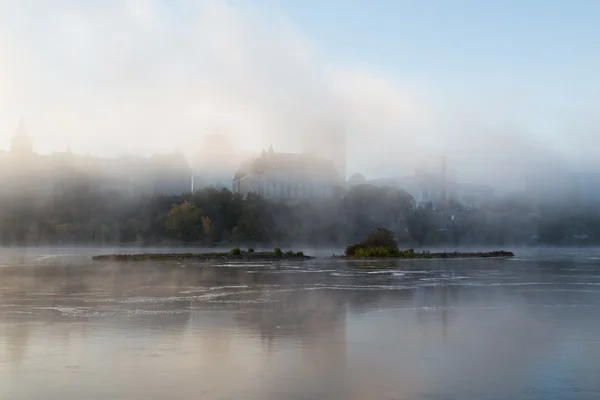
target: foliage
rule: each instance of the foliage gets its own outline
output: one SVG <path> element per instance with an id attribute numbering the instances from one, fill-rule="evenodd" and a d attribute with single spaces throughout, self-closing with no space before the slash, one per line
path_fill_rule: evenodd
<path id="1" fill-rule="evenodd" d="M 376 228 L 372 233 L 359 243 L 351 245 L 346 248 L 345 255 L 350 257 L 363 258 L 431 258 L 431 253 L 424 251 L 420 253 L 416 253 L 413 248 L 406 250 L 400 250 L 392 232 L 386 229 Z"/>
<path id="2" fill-rule="evenodd" d="M 254 249 L 252 248 L 248 248 L 247 252 L 250 253 L 254 253 Z"/>
<path id="3" fill-rule="evenodd" d="M 137 196 L 105 190 L 80 182 L 74 182 L 44 194 L 25 191 L 0 191 L 0 245 L 43 245 L 66 244 L 114 245 L 122 243 L 140 245 L 167 245 L 185 243 L 215 244 L 239 247 L 316 245 L 339 246 L 350 243 L 362 243 L 363 237 L 371 247 L 399 246 L 395 241 L 412 246 L 448 244 L 459 245 L 523 244 L 582 245 L 600 244 L 600 204 L 591 203 L 545 204 L 538 209 L 522 201 L 498 203 L 484 210 L 434 210 L 433 206 L 417 207 L 411 197 L 402 190 L 364 185 L 337 191 L 338 198 L 314 202 L 274 203 L 253 195 L 243 198 L 226 190 L 206 189 L 184 195 L 170 196 L 165 195 Z M 385 229 L 369 239 L 377 227 Z M 359 247 L 351 246 L 347 250 L 350 255 Z M 391 237 L 395 243 L 385 241 Z"/>
<path id="4" fill-rule="evenodd" d="M 201 218 L 203 230 L 204 234 L 208 237 L 211 235 L 212 231 L 212 222 L 210 218 L 206 216 L 202 216 Z"/>
<path id="5" fill-rule="evenodd" d="M 434 217 L 434 213 L 431 207 L 421 207 L 419 208 L 414 208 L 407 212 L 406 223 L 407 221 L 407 227 L 411 237 L 421 246 L 426 242 L 428 238 L 432 236 L 435 229 Z"/>
<path id="6" fill-rule="evenodd" d="M 358 257 L 397 257 L 400 253 L 398 247 L 397 242 L 394 238 L 393 232 L 383 228 L 375 228 L 372 233 L 359 243 L 351 245 L 347 247 L 345 253 L 347 256 Z"/>
<path id="7" fill-rule="evenodd" d="M 361 247 L 357 248 L 353 254 L 346 254 L 348 255 L 361 258 L 368 257 L 383 257 L 381 258 L 390 257 L 397 257 L 401 254 L 397 248 L 381 246 L 375 247 Z"/>
<path id="8" fill-rule="evenodd" d="M 396 248 L 398 245 L 397 241 L 394 238 L 394 233 L 387 229 L 381 228 L 375 228 L 372 233 L 368 236 L 361 242 L 364 246 L 369 247 L 381 247 Z"/>
<path id="9" fill-rule="evenodd" d="M 165 225 L 167 233 L 180 240 L 185 241 L 197 241 L 201 235 L 199 228 L 201 220 L 201 210 L 187 200 L 180 204 L 173 204 L 173 205 L 167 214 Z"/>
<path id="10" fill-rule="evenodd" d="M 226 258 L 239 259 L 241 255 L 244 259 L 270 260 L 276 258 L 300 258 L 305 259 L 311 257 L 306 257 L 302 251 L 296 253 L 289 251 L 285 253 L 279 252 L 248 252 L 244 253 L 240 248 L 234 248 L 226 253 L 219 252 L 207 253 L 151 253 L 129 254 L 114 254 L 94 256 L 93 259 L 97 261 L 147 261 L 158 260 L 162 261 L 192 259 L 201 260 L 228 259 Z"/>
<path id="11" fill-rule="evenodd" d="M 283 254 L 281 249 L 282 248 L 276 247 L 273 252 L 275 255 L 276 256 L 282 256 L 282 254 Z"/>
<path id="12" fill-rule="evenodd" d="M 359 245 L 352 253 L 346 253 L 347 256 L 359 258 L 407 258 L 411 259 L 416 258 L 431 258 L 434 256 L 429 251 L 415 252 L 414 249 L 402 250 L 388 246 L 383 246 L 367 247 L 363 245 Z"/>

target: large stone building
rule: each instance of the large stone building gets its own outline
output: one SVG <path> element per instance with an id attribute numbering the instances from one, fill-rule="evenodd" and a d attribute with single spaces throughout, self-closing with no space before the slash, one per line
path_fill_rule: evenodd
<path id="1" fill-rule="evenodd" d="M 276 200 L 311 199 L 325 199 L 334 197 L 336 187 L 342 185 L 342 179 L 335 166 L 332 162 L 310 154 L 275 153 L 271 147 L 268 152 L 263 152 L 262 156 L 248 162 L 236 173 L 233 184 L 234 192 L 243 196 L 253 193 L 267 199 Z"/>
<path id="2" fill-rule="evenodd" d="M 139 195 L 158 194 L 171 195 L 189 192 L 191 184 L 191 171 L 186 158 L 181 153 L 157 154 L 150 158 L 130 157 L 105 158 L 74 154 L 70 150 L 43 155 L 35 153 L 32 143 L 27 133 L 23 120 L 21 120 L 11 143 L 10 151 L 0 155 L 0 189 L 4 195 L 18 192 L 36 195 L 51 195 L 65 190 L 70 187 L 85 187 L 92 191 L 116 192 L 127 195 Z"/>

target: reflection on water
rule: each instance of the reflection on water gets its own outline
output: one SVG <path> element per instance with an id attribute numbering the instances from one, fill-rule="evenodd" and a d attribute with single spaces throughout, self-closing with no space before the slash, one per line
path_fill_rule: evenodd
<path id="1" fill-rule="evenodd" d="M 506 260 L 426 260 L 397 262 L 382 269 L 383 264 L 319 260 L 302 263 L 241 264 L 237 263 L 160 263 L 112 264 L 92 263 L 84 250 L 76 253 L 5 253 L 0 258 L 0 383 L 0 399 L 190 399 L 587 399 L 600 397 L 600 321 L 600 272 L 597 256 L 577 254 L 545 254 Z"/>

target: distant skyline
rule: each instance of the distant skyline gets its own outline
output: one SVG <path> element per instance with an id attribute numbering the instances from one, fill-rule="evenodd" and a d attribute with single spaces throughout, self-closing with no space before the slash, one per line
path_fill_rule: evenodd
<path id="1" fill-rule="evenodd" d="M 369 1 L 266 0 L 262 1 L 187 0 L 25 1 L 0 0 L 0 148 L 7 149 L 22 115 L 37 152 L 63 151 L 70 145 L 75 152 L 103 155 L 181 151 L 190 155 L 202 147 L 205 133 L 230 132 L 238 149 L 260 150 L 270 144 L 283 151 L 300 150 L 300 133 L 319 124 L 337 127 L 348 134 L 348 173 L 361 172 L 368 176 L 387 176 L 429 157 L 445 153 L 464 179 L 510 181 L 533 168 L 564 163 L 580 168 L 598 168 L 595 151 L 600 144 L 598 105 L 600 101 L 600 52 L 596 51 L 600 36 L 600 2 L 579 0 L 477 1 L 473 0 Z"/>

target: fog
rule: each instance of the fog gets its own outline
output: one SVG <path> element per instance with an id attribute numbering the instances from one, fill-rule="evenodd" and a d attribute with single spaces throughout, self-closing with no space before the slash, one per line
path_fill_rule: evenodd
<path id="1" fill-rule="evenodd" d="M 42 154 L 71 147 L 75 153 L 102 155 L 131 154 L 143 155 L 179 150 L 189 157 L 202 148 L 204 136 L 219 132 L 231 136 L 235 151 L 259 151 L 272 144 L 279 151 L 299 151 L 301 135 L 310 130 L 335 129 L 347 134 L 348 173 L 360 172 L 370 177 L 409 175 L 421 162 L 445 154 L 461 180 L 492 183 L 499 188 L 519 189 L 525 174 L 551 166 L 577 171 L 597 169 L 594 151 L 598 144 L 597 119 L 594 112 L 596 82 L 574 81 L 569 71 L 537 79 L 533 73 L 531 85 L 524 84 L 528 54 L 511 54 L 522 58 L 503 73 L 516 79 L 505 83 L 473 66 L 471 82 L 456 78 L 452 85 L 430 76 L 382 66 L 364 59 L 359 62 L 336 56 L 301 27 L 283 8 L 272 2 L 182 1 L 169 2 L 148 0 L 88 2 L 63 0 L 50 2 L 0 0 L 0 146 L 7 148 L 20 116 L 25 116 L 35 149 Z M 569 52 L 559 42 L 555 59 L 571 56 L 583 64 L 590 59 L 581 47 Z M 497 23 L 516 34 L 520 28 L 511 22 L 514 15 L 500 14 Z M 553 38 L 564 30 L 547 22 L 543 33 Z M 447 29 L 466 23 L 473 25 L 474 21 L 449 21 Z M 550 21 L 549 10 L 541 9 L 537 18 Z M 566 25 L 580 14 L 565 16 Z M 499 58 L 511 53 L 499 48 Z M 325 10 L 314 4 L 314 13 Z"/>
<path id="2" fill-rule="evenodd" d="M 374 1 L 101 0 L 0 0 L 0 398 L 204 398 L 293 399 L 554 398 L 585 399 L 599 396 L 598 339 L 600 222 L 599 121 L 598 40 L 600 8 L 591 2 L 512 1 Z M 339 259 L 349 244 L 362 243 L 375 227 L 389 230 L 399 248 L 430 252 L 512 250 L 517 256 L 497 259 Z M 328 137 L 332 161 L 314 172 L 291 154 L 287 164 L 307 174 L 298 179 L 287 175 L 257 192 L 240 192 L 239 176 L 258 175 L 279 162 L 278 153 L 302 153 L 308 136 L 316 141 Z M 108 263 L 91 258 L 101 254 L 231 252 L 212 261 L 185 260 Z M 264 262 L 248 254 L 276 248 L 315 256 L 299 262 L 287 257 Z M 253 171 L 243 162 L 257 157 L 265 163 Z M 415 173 L 421 167 L 433 167 L 433 173 Z"/>

